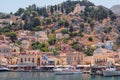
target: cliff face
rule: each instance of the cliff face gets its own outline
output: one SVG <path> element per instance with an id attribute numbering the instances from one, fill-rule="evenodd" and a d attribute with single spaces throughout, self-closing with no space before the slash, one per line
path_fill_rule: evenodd
<path id="1" fill-rule="evenodd" d="M 120 5 L 113 5 L 115 6 L 111 7 L 111 9 L 116 15 L 120 16 Z"/>

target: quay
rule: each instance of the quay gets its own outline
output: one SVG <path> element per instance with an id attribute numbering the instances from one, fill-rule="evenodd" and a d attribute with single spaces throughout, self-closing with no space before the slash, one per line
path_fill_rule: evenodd
<path id="1" fill-rule="evenodd" d="M 95 66 L 91 67 L 90 75 L 91 74 L 92 75 L 103 75 L 103 72 L 106 68 L 106 66 Z"/>

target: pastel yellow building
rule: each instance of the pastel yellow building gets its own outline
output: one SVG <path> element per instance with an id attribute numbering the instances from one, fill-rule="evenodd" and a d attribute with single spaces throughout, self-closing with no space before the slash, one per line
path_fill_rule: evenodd
<path id="1" fill-rule="evenodd" d="M 7 66 L 7 60 L 4 56 L 0 55 L 0 66 Z"/>
<path id="2" fill-rule="evenodd" d="M 98 48 L 98 49 L 94 51 L 93 58 L 94 63 L 93 64 L 97 66 L 105 66 L 109 65 L 114 64 L 118 61 L 119 61 L 119 57 L 118 53 L 114 51 L 101 48 Z"/>
<path id="3" fill-rule="evenodd" d="M 67 53 L 60 53 L 59 57 L 61 61 L 61 64 L 66 66 L 67 64 Z"/>
<path id="4" fill-rule="evenodd" d="M 83 63 L 85 65 L 93 65 L 94 62 L 93 57 L 94 56 L 86 56 L 85 58 L 84 56 Z"/>
<path id="5" fill-rule="evenodd" d="M 31 50 L 32 51 L 28 51 L 21 53 L 20 54 L 18 58 L 18 64 L 30 64 L 36 66 L 39 64 L 40 66 L 41 62 L 41 61 L 39 57 L 42 57 L 39 55 L 39 51 Z M 38 63 L 38 61 L 39 61 L 39 62 Z"/>
<path id="6" fill-rule="evenodd" d="M 83 64 L 88 65 L 101 66 L 105 66 L 112 65 L 119 62 L 119 54 L 118 53 L 114 51 L 101 48 L 99 48 L 95 50 L 93 54 L 93 56 L 88 56 L 84 58 L 83 63 Z"/>
<path id="7" fill-rule="evenodd" d="M 60 58 L 54 57 L 54 62 L 55 66 L 61 66 L 62 64 L 62 60 Z"/>
<path id="8" fill-rule="evenodd" d="M 81 52 L 69 52 L 71 53 L 67 53 L 67 61 L 68 65 L 76 65 L 83 64 L 83 60 L 85 56 L 85 54 Z"/>

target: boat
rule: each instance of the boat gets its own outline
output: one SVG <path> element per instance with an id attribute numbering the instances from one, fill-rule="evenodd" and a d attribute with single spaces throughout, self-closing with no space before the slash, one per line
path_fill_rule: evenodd
<path id="1" fill-rule="evenodd" d="M 64 75 L 77 74 L 81 74 L 83 72 L 80 70 L 75 69 L 72 67 L 64 67 L 66 68 L 63 67 L 61 68 L 57 68 L 53 69 L 53 70 L 56 75 Z"/>
<path id="2" fill-rule="evenodd" d="M 78 70 L 83 70 L 80 72 L 85 73 L 90 73 L 91 72 L 90 69 L 91 71 L 91 66 L 89 65 L 77 65 L 76 68 Z"/>
<path id="3" fill-rule="evenodd" d="M 2 65 L 0 68 L 0 72 L 6 72 L 11 70 L 6 67 L 2 67 Z"/>
<path id="4" fill-rule="evenodd" d="M 112 66 L 114 67 L 110 67 L 103 71 L 103 76 L 120 76 L 120 70 L 118 70 L 116 66 Z"/>
<path id="5" fill-rule="evenodd" d="M 67 70 L 64 70 L 60 71 L 55 71 L 55 74 L 58 75 L 66 75 L 73 74 L 73 71 Z"/>
<path id="6" fill-rule="evenodd" d="M 17 72 L 24 72 L 26 70 L 22 69 L 19 68 L 13 71 Z"/>
<path id="7" fill-rule="evenodd" d="M 77 69 L 72 72 L 75 74 L 81 74 L 84 73 L 80 70 L 77 70 Z"/>

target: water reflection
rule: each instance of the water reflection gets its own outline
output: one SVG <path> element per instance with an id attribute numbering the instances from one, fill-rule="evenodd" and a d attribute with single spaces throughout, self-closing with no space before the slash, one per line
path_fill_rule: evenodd
<path id="1" fill-rule="evenodd" d="M 93 76 L 86 74 L 82 74 L 68 75 L 54 75 L 54 73 L 48 72 L 50 73 L 44 72 L 0 72 L 0 80 L 120 80 L 120 77 L 109 77 L 97 76 Z"/>

